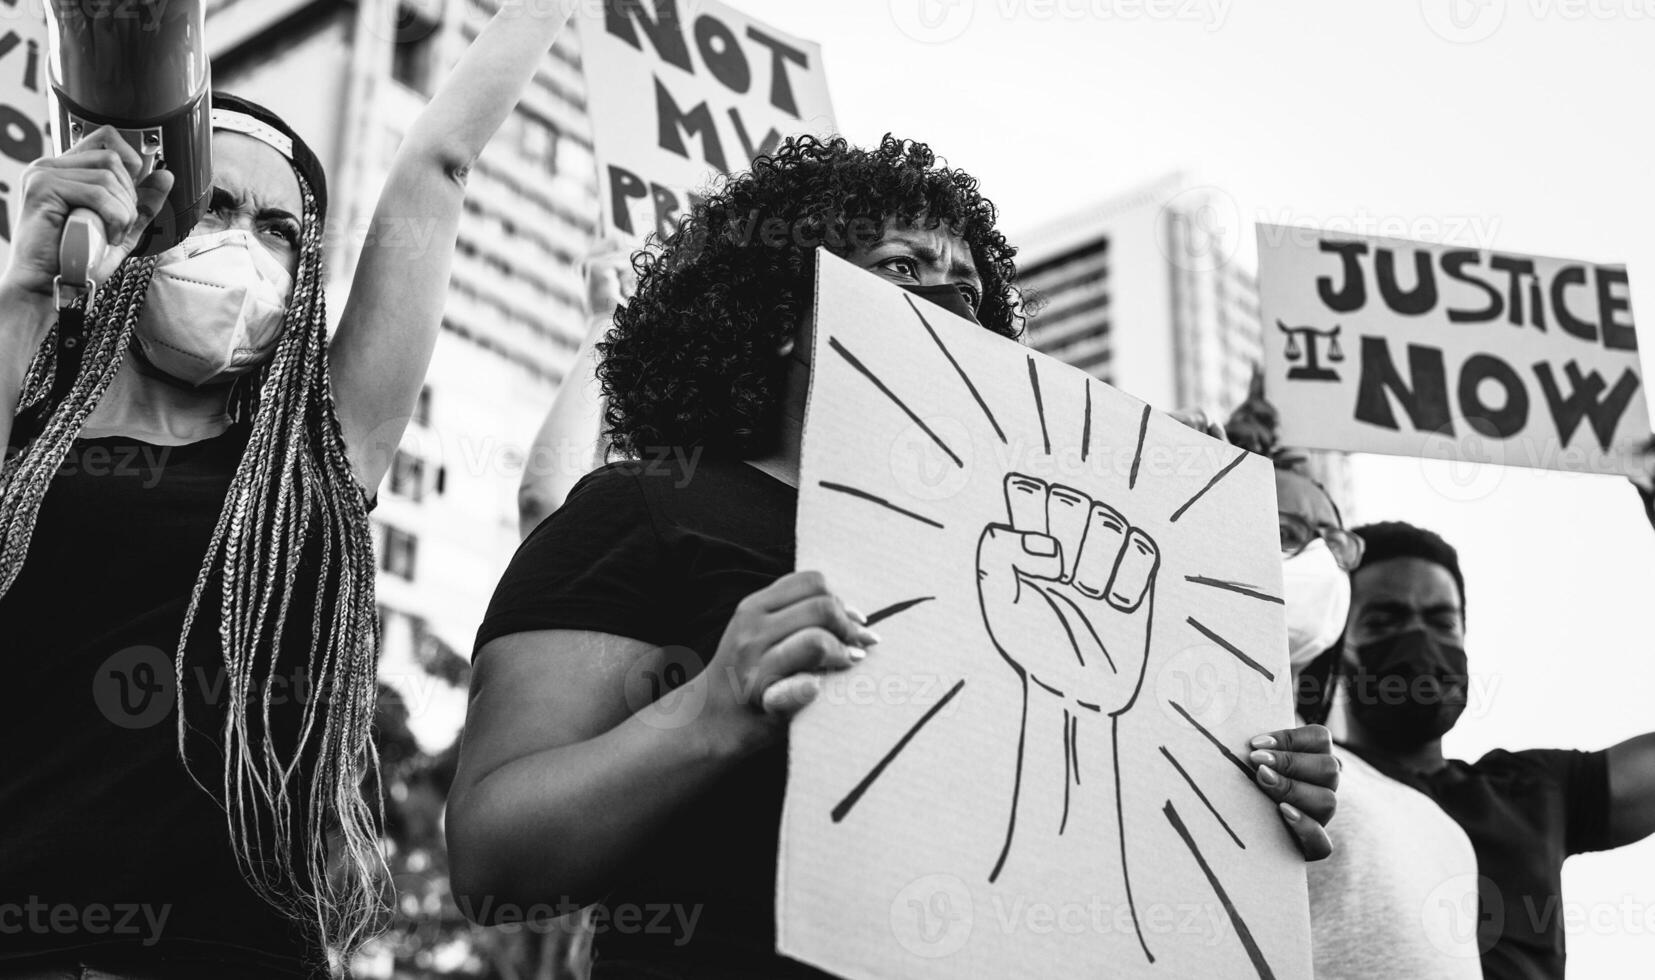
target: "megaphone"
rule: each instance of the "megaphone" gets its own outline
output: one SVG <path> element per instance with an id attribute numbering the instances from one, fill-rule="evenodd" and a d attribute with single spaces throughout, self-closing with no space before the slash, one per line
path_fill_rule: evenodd
<path id="1" fill-rule="evenodd" d="M 47 6 L 51 104 L 58 149 L 61 154 L 99 126 L 114 126 L 144 161 L 138 180 L 161 167 L 172 172 L 175 180 L 168 198 L 134 250 L 133 255 L 154 255 L 171 248 L 188 236 L 208 204 L 212 187 L 211 142 L 211 73 L 205 45 L 203 0 L 145 0 L 116 4 L 103 0 L 52 0 Z M 67 221 L 60 249 L 59 290 L 86 292 L 96 285 L 92 280 L 107 245 L 101 220 L 89 209 L 77 209 Z"/>

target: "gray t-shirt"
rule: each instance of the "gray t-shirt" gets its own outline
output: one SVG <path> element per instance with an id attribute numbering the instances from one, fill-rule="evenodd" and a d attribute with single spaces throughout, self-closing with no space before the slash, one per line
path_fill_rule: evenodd
<path id="1" fill-rule="evenodd" d="M 1412 980 L 1482 980 L 1478 939 L 1478 872 L 1474 851 L 1465 833 L 1433 800 L 1409 786 L 1389 778 L 1350 753 L 1334 749 L 1342 764 L 1336 817 L 1328 829 L 1335 845 L 1331 858 L 1308 865 L 1315 980 L 1370 980 L 1374 978 L 1408 978 Z"/>

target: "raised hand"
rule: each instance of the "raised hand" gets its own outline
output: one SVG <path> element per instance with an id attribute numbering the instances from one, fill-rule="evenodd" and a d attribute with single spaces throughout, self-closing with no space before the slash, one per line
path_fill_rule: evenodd
<path id="1" fill-rule="evenodd" d="M 1160 553 L 1154 539 L 1111 506 L 1072 489 L 1013 472 L 1004 481 L 1009 522 L 986 525 L 980 537 L 977 554 L 978 589 L 984 624 L 998 652 L 1033 685 L 1090 712 L 1114 715 L 1131 706 L 1145 671 Z"/>

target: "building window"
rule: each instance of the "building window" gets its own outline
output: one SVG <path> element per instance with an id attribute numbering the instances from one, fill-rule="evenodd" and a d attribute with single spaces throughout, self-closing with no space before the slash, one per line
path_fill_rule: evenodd
<path id="1" fill-rule="evenodd" d="M 419 457 L 399 449 L 395 453 L 390 475 L 389 487 L 390 493 L 418 502 L 424 498 L 425 470 L 425 461 Z"/>
<path id="2" fill-rule="evenodd" d="M 439 34 L 437 21 L 408 4 L 397 4 L 392 60 L 392 75 L 396 81 L 429 98 L 433 92 L 433 84 L 437 69 L 437 54 Z"/>
<path id="3" fill-rule="evenodd" d="M 417 549 L 417 538 L 409 533 L 387 525 L 381 553 L 380 567 L 385 572 L 410 581 L 414 580 Z"/>

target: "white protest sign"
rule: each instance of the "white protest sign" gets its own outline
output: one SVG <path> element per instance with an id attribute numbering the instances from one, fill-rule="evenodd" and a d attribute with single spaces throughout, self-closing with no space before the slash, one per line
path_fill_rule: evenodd
<path id="1" fill-rule="evenodd" d="M 601 16 L 582 17 L 578 22 L 598 171 L 603 229 L 635 240 L 654 233 L 665 237 L 715 175 L 743 171 L 756 156 L 773 151 L 784 137 L 807 133 L 826 135 L 836 130 L 819 46 L 790 36 L 715 0 L 605 0 Z"/>
<path id="2" fill-rule="evenodd" d="M 1259 284 L 1267 397 L 1280 411 L 1282 440 L 1287 445 L 1600 473 L 1626 473 L 1650 432 L 1625 267 L 1270 225 L 1259 225 Z"/>
<path id="3" fill-rule="evenodd" d="M 1206 437 L 1083 373 L 943 311 L 825 252 L 819 252 L 812 382 L 804 439 L 797 532 L 797 568 L 820 570 L 846 603 L 864 611 L 883 640 L 851 670 L 827 675 L 821 696 L 792 723 L 777 885 L 778 951 L 847 978 L 1068 977 L 1309 977 L 1308 901 L 1302 856 L 1245 762 L 1251 736 L 1292 725 L 1273 470 L 1268 460 Z"/>
<path id="4" fill-rule="evenodd" d="M 47 140 L 48 118 L 44 8 L 38 4 L 16 0 L 0 0 L 0 269 L 8 261 L 21 198 L 21 176 L 28 164 L 51 153 Z"/>

